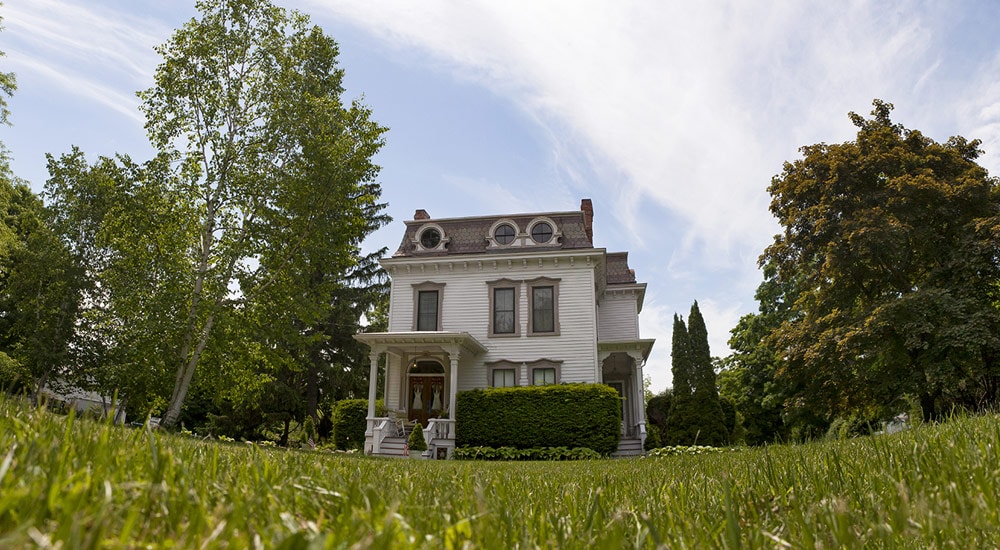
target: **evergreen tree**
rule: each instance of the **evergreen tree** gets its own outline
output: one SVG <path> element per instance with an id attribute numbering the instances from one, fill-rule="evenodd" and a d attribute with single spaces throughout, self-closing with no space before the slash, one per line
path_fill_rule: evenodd
<path id="1" fill-rule="evenodd" d="M 673 397 L 664 435 L 664 443 L 668 445 L 724 445 L 728 443 L 729 437 L 715 382 L 715 377 L 708 343 L 707 330 L 696 301 L 692 306 L 687 327 L 679 316 L 675 315 L 672 348 Z"/>
<path id="2" fill-rule="evenodd" d="M 688 431 L 692 424 L 692 419 L 689 415 L 692 390 L 690 380 L 690 345 L 688 332 L 683 320 L 675 313 L 674 318 L 672 340 L 672 363 L 673 397 L 663 433 L 663 444 L 668 445 L 691 445 L 694 440 L 694 435 Z"/>
<path id="3" fill-rule="evenodd" d="M 689 360 L 693 392 L 692 399 L 693 417 L 695 418 L 698 432 L 697 440 L 699 444 L 717 446 L 728 444 L 730 435 L 725 425 L 725 418 L 721 405 L 716 384 L 716 379 L 708 342 L 707 328 L 697 303 L 693 303 L 688 321 Z"/>

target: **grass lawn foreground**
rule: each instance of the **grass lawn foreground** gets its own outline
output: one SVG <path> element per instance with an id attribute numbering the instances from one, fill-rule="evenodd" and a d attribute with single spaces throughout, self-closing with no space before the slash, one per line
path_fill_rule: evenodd
<path id="1" fill-rule="evenodd" d="M 1000 416 L 961 418 L 892 435 L 671 457 L 567 462 L 484 462 L 375 459 L 361 456 L 265 448 L 245 443 L 222 443 L 56 415 L 8 397 L 0 397 L 0 547 L 114 548 L 119 547 L 445 548 L 468 547 L 651 548 L 659 546 L 685 548 L 1000 547 Z"/>

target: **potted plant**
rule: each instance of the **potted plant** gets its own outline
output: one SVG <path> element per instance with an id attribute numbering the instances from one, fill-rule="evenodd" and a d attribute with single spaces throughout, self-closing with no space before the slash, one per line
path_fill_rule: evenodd
<path id="1" fill-rule="evenodd" d="M 411 453 L 416 452 L 421 454 L 428 449 L 423 433 L 422 425 L 418 422 L 415 425 L 408 439 L 408 448 Z"/>

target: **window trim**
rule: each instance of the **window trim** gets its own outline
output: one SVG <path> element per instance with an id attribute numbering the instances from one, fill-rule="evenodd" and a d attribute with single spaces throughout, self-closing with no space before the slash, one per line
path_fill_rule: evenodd
<path id="1" fill-rule="evenodd" d="M 507 360 L 500 360 L 486 363 L 487 369 L 487 376 L 486 387 L 492 388 L 499 387 L 508 387 L 506 386 L 494 386 L 494 371 L 501 370 L 514 370 L 514 385 L 509 387 L 519 387 L 521 378 L 521 368 L 522 364 Z"/>
<path id="2" fill-rule="evenodd" d="M 533 246 L 545 247 L 556 246 L 560 246 L 562 234 L 558 225 L 551 219 L 547 217 L 540 217 L 532 220 L 525 228 L 526 244 Z M 541 223 L 547 223 L 551 230 L 551 235 L 548 241 L 542 242 L 535 240 L 533 233 L 534 228 Z"/>
<path id="3" fill-rule="evenodd" d="M 544 277 L 540 277 L 526 282 L 527 283 L 528 305 L 528 336 L 560 336 L 559 310 L 559 283 L 562 279 Z M 534 289 L 540 287 L 552 287 L 553 293 L 553 331 L 534 331 Z"/>
<path id="4" fill-rule="evenodd" d="M 520 309 L 520 282 L 504 278 L 487 282 L 488 290 L 489 311 L 488 330 L 488 337 L 495 338 L 511 338 L 521 336 Z M 496 289 L 505 289 L 507 288 L 513 289 L 513 303 L 514 331 L 511 333 L 499 333 L 495 332 L 495 294 Z"/>
<path id="5" fill-rule="evenodd" d="M 429 281 L 424 282 L 412 285 L 413 291 L 413 317 L 412 330 L 415 332 L 434 332 L 432 331 L 421 331 L 418 329 L 419 319 L 419 297 L 421 292 L 432 291 L 437 291 L 437 310 L 436 331 L 442 331 L 442 311 L 444 283 L 436 283 Z"/>
<path id="6" fill-rule="evenodd" d="M 487 244 L 487 249 L 504 248 L 513 248 L 522 246 L 525 239 L 525 234 L 521 232 L 521 227 L 512 219 L 508 218 L 504 218 L 495 221 L 490 227 L 486 236 Z M 514 236 L 511 242 L 506 244 L 500 243 L 496 238 L 496 230 L 503 225 L 508 225 L 514 229 Z"/>
<path id="7" fill-rule="evenodd" d="M 441 226 L 435 223 L 427 223 L 420 226 L 414 235 L 413 244 L 417 252 L 430 252 L 447 250 L 447 244 L 451 241 Z M 432 248 L 425 247 L 422 242 L 422 238 L 425 232 L 432 229 L 437 231 L 440 237 L 438 244 Z"/>
<path id="8" fill-rule="evenodd" d="M 554 382 L 550 385 L 556 385 L 562 383 L 561 370 L 562 361 L 558 361 L 544 358 L 537 360 L 525 363 L 527 369 L 529 386 L 530 385 L 534 386 L 534 371 L 540 369 L 554 369 Z M 545 386 L 550 384 L 541 384 Z"/>

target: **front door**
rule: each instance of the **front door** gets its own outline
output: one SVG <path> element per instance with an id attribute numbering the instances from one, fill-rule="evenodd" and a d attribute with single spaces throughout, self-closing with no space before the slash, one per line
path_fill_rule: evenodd
<path id="1" fill-rule="evenodd" d="M 422 427 L 427 427 L 428 419 L 443 417 L 445 410 L 445 379 L 443 375 L 412 375 L 408 378 L 410 382 L 408 412 L 409 421 L 421 422 Z"/>

